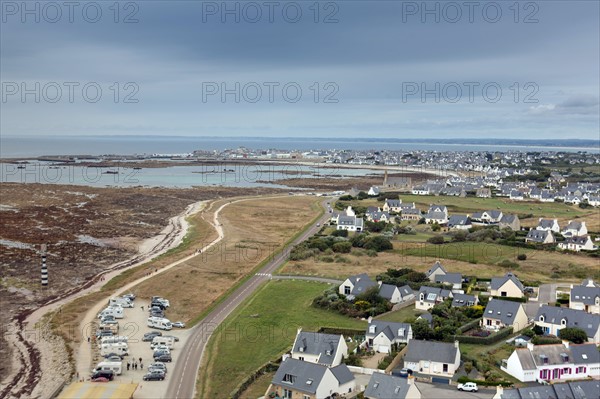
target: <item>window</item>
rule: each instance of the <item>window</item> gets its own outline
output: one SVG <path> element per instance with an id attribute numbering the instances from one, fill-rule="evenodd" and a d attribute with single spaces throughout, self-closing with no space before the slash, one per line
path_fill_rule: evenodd
<path id="1" fill-rule="evenodd" d="M 543 315 L 542 314 L 539 318 L 540 323 L 541 322 L 544 322 L 545 319 Z"/>
<path id="2" fill-rule="evenodd" d="M 306 360 L 305 359 L 304 357 L 299 357 L 298 359 L 302 361 Z"/>
<path id="3" fill-rule="evenodd" d="M 448 364 L 443 364 L 443 372 L 446 373 L 448 372 Z"/>
<path id="4" fill-rule="evenodd" d="M 310 399 L 310 396 L 306 395 L 303 395 L 303 399 Z"/>
<path id="5" fill-rule="evenodd" d="M 501 291 L 501 297 L 507 297 L 507 292 L 505 291 Z"/>
<path id="6" fill-rule="evenodd" d="M 571 373 L 571 369 L 569 368 L 563 368 L 562 373 L 565 374 L 569 374 Z"/>
<path id="7" fill-rule="evenodd" d="M 562 319 L 561 321 L 561 325 L 565 326 L 566 324 L 566 319 Z"/>
<path id="8" fill-rule="evenodd" d="M 376 325 L 373 325 L 369 326 L 369 333 L 373 334 L 374 332 L 375 334 L 376 329 Z"/>
<path id="9" fill-rule="evenodd" d="M 294 383 L 296 379 L 296 376 L 289 374 L 285 374 L 283 378 L 283 381 L 289 383 Z"/>
<path id="10" fill-rule="evenodd" d="M 490 326 L 492 325 L 492 320 L 488 319 L 487 318 L 486 323 L 489 327 Z"/>
<path id="11" fill-rule="evenodd" d="M 284 389 L 283 392 L 283 398 L 288 399 L 292 399 L 292 391 L 287 389 Z"/>
<path id="12" fill-rule="evenodd" d="M 344 286 L 344 293 L 345 295 L 349 295 L 351 292 L 351 290 L 349 286 Z"/>
<path id="13" fill-rule="evenodd" d="M 577 374 L 584 373 L 586 372 L 586 368 L 582 366 L 578 367 L 577 366 L 576 372 Z"/>

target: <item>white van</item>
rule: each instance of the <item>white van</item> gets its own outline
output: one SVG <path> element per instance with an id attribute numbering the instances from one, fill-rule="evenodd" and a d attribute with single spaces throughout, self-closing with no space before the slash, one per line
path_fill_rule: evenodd
<path id="1" fill-rule="evenodd" d="M 103 356 L 113 353 L 115 353 L 120 356 L 124 356 L 128 355 L 128 344 L 123 342 L 117 343 L 104 343 L 100 345 L 100 354 Z"/>
<path id="2" fill-rule="evenodd" d="M 110 362 L 107 361 L 103 362 L 99 362 L 95 369 L 92 370 L 92 374 L 99 371 L 112 371 L 116 375 L 120 375 L 122 372 L 122 362 Z"/>
<path id="3" fill-rule="evenodd" d="M 170 349 L 173 349 L 174 343 L 174 337 L 169 337 L 158 336 L 154 337 L 151 343 L 151 348 L 153 349 L 158 346 L 163 345 Z"/>
<path id="4" fill-rule="evenodd" d="M 101 344 L 105 344 L 118 343 L 122 342 L 124 343 L 128 343 L 128 337 L 126 336 L 106 336 L 101 338 Z"/>
<path id="5" fill-rule="evenodd" d="M 170 321 L 169 320 L 165 318 L 155 317 L 149 317 L 147 321 L 147 326 L 150 327 L 164 330 L 168 330 L 167 331 L 172 329 L 172 325 Z"/>
<path id="6" fill-rule="evenodd" d="M 119 297 L 114 297 L 109 300 L 109 305 L 119 305 L 125 308 L 133 308 L 134 306 L 133 302 L 128 299 L 129 298 Z"/>
<path id="7" fill-rule="evenodd" d="M 98 318 L 102 318 L 102 317 L 107 315 L 112 316 L 116 319 L 120 319 L 124 317 L 124 313 L 123 308 L 119 307 L 107 307 L 99 314 Z"/>

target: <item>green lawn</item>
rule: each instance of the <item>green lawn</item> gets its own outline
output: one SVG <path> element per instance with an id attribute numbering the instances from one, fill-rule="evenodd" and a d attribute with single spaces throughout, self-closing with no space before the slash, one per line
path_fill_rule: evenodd
<path id="1" fill-rule="evenodd" d="M 404 308 L 400 309 L 396 311 L 386 313 L 376 317 L 376 318 L 384 321 L 395 322 L 405 322 L 412 318 L 417 318 L 420 314 L 425 313 L 424 311 L 415 309 L 415 305 L 411 305 Z"/>
<path id="2" fill-rule="evenodd" d="M 227 318 L 222 328 L 211 338 L 207 347 L 208 363 L 200 373 L 201 379 L 199 386 L 200 397 L 226 397 L 250 374 L 268 361 L 276 359 L 291 348 L 299 326 L 308 331 L 314 331 L 323 326 L 346 328 L 366 328 L 366 322 L 353 319 L 335 313 L 311 307 L 312 300 L 328 288 L 329 284 L 301 281 L 271 281 L 253 295 L 246 305 Z"/>

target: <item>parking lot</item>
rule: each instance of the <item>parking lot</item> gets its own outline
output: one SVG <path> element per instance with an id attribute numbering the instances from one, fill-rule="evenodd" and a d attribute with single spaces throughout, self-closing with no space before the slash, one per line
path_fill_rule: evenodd
<path id="1" fill-rule="evenodd" d="M 128 337 L 128 349 L 129 355 L 124 357 L 122 363 L 122 375 L 115 375 L 113 382 L 89 382 L 93 384 L 101 384 L 138 383 L 135 398 L 153 398 L 160 397 L 165 393 L 170 372 L 179 355 L 178 350 L 182 347 L 189 334 L 189 330 L 176 328 L 168 331 L 147 327 L 147 321 L 149 316 L 148 307 L 150 303 L 150 298 L 135 298 L 134 308 L 124 308 L 124 318 L 118 319 L 119 325 L 119 332 L 115 335 Z M 167 371 L 164 381 L 144 381 L 143 377 L 148 371 L 148 367 L 153 361 L 153 351 L 150 346 L 150 342 L 143 342 L 142 338 L 144 334 L 153 331 L 159 331 L 163 336 L 168 335 L 178 338 L 171 350 L 172 363 L 166 363 Z M 90 371 L 95 365 L 104 360 L 100 353 L 98 340 L 92 340 L 92 361 L 90 367 Z M 168 307 L 165 311 L 165 318 L 169 317 Z M 91 375 L 85 375 L 87 381 Z M 130 366 L 128 371 L 127 366 L 128 361 Z M 132 365 L 137 364 L 137 369 Z"/>

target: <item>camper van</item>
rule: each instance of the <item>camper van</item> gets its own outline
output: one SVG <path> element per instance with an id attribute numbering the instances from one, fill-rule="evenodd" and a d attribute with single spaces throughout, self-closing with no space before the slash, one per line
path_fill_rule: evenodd
<path id="1" fill-rule="evenodd" d="M 128 344 L 126 343 L 120 342 L 118 343 L 104 343 L 100 345 L 100 352 L 101 356 L 104 356 L 111 353 L 114 353 L 120 356 L 123 356 L 128 355 Z"/>
<path id="2" fill-rule="evenodd" d="M 98 363 L 98 364 L 95 369 L 92 370 L 92 374 L 94 374 L 101 371 L 111 371 L 116 375 L 120 375 L 122 372 L 122 362 L 111 362 L 105 361 Z"/>
<path id="3" fill-rule="evenodd" d="M 119 331 L 119 323 L 117 322 L 104 322 L 106 323 L 101 323 L 99 326 L 98 331 L 102 332 L 103 331 L 108 331 L 112 332 L 113 335 L 116 335 Z"/>
<path id="4" fill-rule="evenodd" d="M 172 325 L 170 321 L 169 320 L 165 318 L 153 317 L 149 317 L 147 321 L 147 326 L 150 327 L 165 330 L 170 330 L 172 329 Z"/>
<path id="5" fill-rule="evenodd" d="M 165 346 L 170 349 L 173 349 L 174 343 L 175 342 L 173 337 L 157 336 L 153 338 L 153 339 L 150 346 L 153 349 L 159 346 Z"/>
<path id="6" fill-rule="evenodd" d="M 123 297 L 114 297 L 109 300 L 109 305 L 119 305 L 123 307 L 124 308 L 132 308 L 134 307 L 134 303 L 128 299 Z"/>
<path id="7" fill-rule="evenodd" d="M 105 337 L 100 337 L 102 338 L 100 340 L 102 344 L 121 343 L 119 342 L 128 343 L 128 337 L 126 336 L 109 336 Z"/>
<path id="8" fill-rule="evenodd" d="M 123 307 L 107 307 L 99 314 L 98 318 L 102 318 L 102 317 L 107 315 L 112 316 L 116 319 L 120 319 L 124 317 Z"/>

